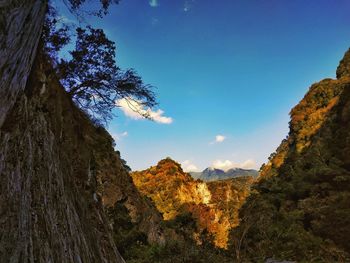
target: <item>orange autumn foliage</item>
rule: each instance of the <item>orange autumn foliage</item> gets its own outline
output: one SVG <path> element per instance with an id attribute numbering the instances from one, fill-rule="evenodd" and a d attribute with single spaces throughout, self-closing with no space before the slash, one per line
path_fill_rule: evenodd
<path id="1" fill-rule="evenodd" d="M 251 177 L 244 177 L 220 181 L 210 182 L 206 183 L 199 180 L 194 180 L 189 174 L 184 172 L 179 164 L 169 158 L 161 161 L 155 166 L 143 171 L 132 173 L 132 177 L 136 186 L 142 194 L 146 196 L 152 200 L 158 209 L 163 215 L 164 220 L 173 220 L 178 216 L 185 213 L 191 213 L 196 223 L 197 231 L 193 233 L 193 238 L 200 243 L 204 241 L 198 238 L 203 232 L 207 232 L 212 237 L 214 244 L 218 247 L 227 248 L 229 230 L 238 224 L 238 210 L 249 193 L 249 188 L 254 179 Z"/>

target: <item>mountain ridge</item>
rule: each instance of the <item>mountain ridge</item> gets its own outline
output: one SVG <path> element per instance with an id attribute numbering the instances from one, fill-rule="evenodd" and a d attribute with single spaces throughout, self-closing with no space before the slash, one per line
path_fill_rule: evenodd
<path id="1" fill-rule="evenodd" d="M 253 169 L 233 168 L 231 168 L 227 170 L 226 171 L 221 169 L 210 167 L 209 167 L 200 172 L 189 172 L 190 175 L 195 179 L 199 179 L 206 182 L 213 181 L 222 180 L 244 176 L 248 176 L 257 177 L 258 175 L 258 171 Z"/>
<path id="2" fill-rule="evenodd" d="M 197 231 L 192 232 L 193 239 L 200 243 L 204 241 L 200 237 L 206 230 L 213 238 L 213 242 L 217 247 L 226 248 L 228 243 L 228 236 L 229 230 L 238 224 L 238 210 L 244 201 L 249 192 L 249 187 L 254 182 L 254 177 L 245 176 L 217 181 L 205 182 L 201 180 L 196 180 L 189 174 L 183 171 L 180 164 L 169 158 L 160 161 L 157 165 L 145 170 L 131 173 L 133 179 L 136 186 L 141 193 L 151 199 L 157 208 L 163 215 L 164 221 L 171 221 L 184 214 L 189 213 L 196 223 Z"/>
<path id="3" fill-rule="evenodd" d="M 350 50 L 348 50 L 339 64 L 337 71 L 337 79 L 326 79 L 312 85 L 304 97 L 291 111 L 290 131 L 288 136 L 270 157 L 268 163 L 263 165 L 257 182 L 252 188 L 251 194 L 240 211 L 241 224 L 231 232 L 232 246 L 237 258 L 242 261 L 262 260 L 268 256 L 279 259 L 287 259 L 299 262 L 350 262 L 349 230 L 350 216 L 350 77 Z"/>

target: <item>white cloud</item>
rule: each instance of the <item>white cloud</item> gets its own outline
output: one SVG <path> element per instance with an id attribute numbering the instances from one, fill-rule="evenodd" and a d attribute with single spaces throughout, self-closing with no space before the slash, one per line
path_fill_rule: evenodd
<path id="1" fill-rule="evenodd" d="M 216 160 L 213 162 L 211 167 L 213 168 L 220 169 L 226 171 L 233 168 L 252 169 L 256 167 L 256 165 L 255 161 L 248 159 L 250 160 L 247 160 L 242 163 L 236 163 L 229 160 L 223 160 L 225 161 L 220 160 Z"/>
<path id="2" fill-rule="evenodd" d="M 163 116 L 164 112 L 163 110 L 159 109 L 155 111 L 149 108 L 146 108 L 136 100 L 132 100 L 124 98 L 125 99 L 121 99 L 116 102 L 117 106 L 119 106 L 126 116 L 127 116 L 135 120 L 145 119 L 144 115 L 149 116 L 149 118 L 158 123 L 165 124 L 171 124 L 174 120 L 170 117 Z"/>
<path id="3" fill-rule="evenodd" d="M 182 169 L 186 172 L 194 172 L 199 171 L 199 168 L 190 161 L 189 160 L 185 160 L 185 161 L 181 163 L 181 165 Z"/>
<path id="4" fill-rule="evenodd" d="M 215 138 L 215 140 L 209 143 L 212 144 L 210 145 L 217 143 L 221 143 L 225 141 L 226 140 L 226 136 L 220 135 L 216 135 Z"/>
<path id="5" fill-rule="evenodd" d="M 220 143 L 221 143 L 227 138 L 225 136 L 221 135 L 217 135 L 215 138 L 215 142 Z"/>
<path id="6" fill-rule="evenodd" d="M 149 4 L 151 7 L 155 7 L 159 6 L 158 0 L 150 0 L 149 3 Z"/>
<path id="7" fill-rule="evenodd" d="M 248 160 L 247 160 L 241 164 L 240 168 L 247 169 L 254 169 L 257 165 L 255 161 L 250 159 Z"/>
<path id="8" fill-rule="evenodd" d="M 216 160 L 213 162 L 211 167 L 218 169 L 220 169 L 225 170 L 225 171 L 230 169 L 234 167 L 234 165 L 231 161 L 227 160 L 224 161 L 220 160 Z"/>

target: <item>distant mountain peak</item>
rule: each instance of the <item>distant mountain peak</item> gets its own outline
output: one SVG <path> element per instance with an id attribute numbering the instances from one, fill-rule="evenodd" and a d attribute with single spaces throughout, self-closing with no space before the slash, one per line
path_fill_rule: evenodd
<path id="1" fill-rule="evenodd" d="M 209 172 L 224 172 L 222 173 L 226 172 L 222 169 L 220 169 L 212 167 L 209 167 L 205 169 L 204 168 L 203 173 L 204 171 Z"/>
<path id="2" fill-rule="evenodd" d="M 212 167 L 208 167 L 201 172 L 190 172 L 191 176 L 195 179 L 199 179 L 205 181 L 211 181 L 222 180 L 239 177 L 246 176 L 258 177 L 258 171 L 251 169 L 236 168 L 232 168 L 228 170 L 224 170 Z"/>
<path id="3" fill-rule="evenodd" d="M 226 248 L 228 244 L 230 230 L 238 224 L 238 210 L 249 193 L 250 185 L 254 182 L 254 178 L 250 177 L 246 177 L 234 178 L 230 180 L 224 180 L 208 182 L 193 179 L 190 174 L 183 171 L 178 163 L 170 158 L 167 158 L 160 161 L 157 165 L 145 170 L 131 173 L 134 183 L 140 192 L 145 196 L 151 199 L 163 216 L 164 220 L 174 222 L 184 215 L 189 214 L 195 223 L 195 227 L 188 233 L 188 237 L 192 236 L 196 240 L 213 242 L 217 247 Z M 210 168 L 203 170 L 212 175 L 220 174 L 224 175 L 226 173 L 220 169 Z M 203 233 L 208 232 L 213 239 L 207 240 Z"/>

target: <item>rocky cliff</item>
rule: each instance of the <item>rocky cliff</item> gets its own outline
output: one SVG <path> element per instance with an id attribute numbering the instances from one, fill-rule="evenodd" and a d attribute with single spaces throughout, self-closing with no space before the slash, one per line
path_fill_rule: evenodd
<path id="1" fill-rule="evenodd" d="M 0 237 L 1 261 L 8 262 L 123 262 L 109 232 L 109 226 L 97 193 L 97 186 L 95 176 L 93 144 L 90 135 L 102 140 L 101 134 L 72 103 L 53 75 L 49 75 L 50 67 L 38 58 L 33 69 L 23 93 L 19 95 L 10 113 L 6 117 L 0 133 L 0 172 L 1 176 L 0 211 L 1 233 Z"/>
<path id="2" fill-rule="evenodd" d="M 6 117 L 0 131 L 0 172 L 1 176 L 0 207 L 0 262 L 124 262 L 116 248 L 110 221 L 107 217 L 105 211 L 117 205 L 125 207 L 137 229 L 145 234 L 150 242 L 163 243 L 163 235 L 159 225 L 161 217 L 150 202 L 141 197 L 124 167 L 118 154 L 113 147 L 113 140 L 104 128 L 96 126 L 76 107 L 59 83 L 49 64 L 40 55 L 35 62 L 23 93 L 19 93 L 12 109 Z M 119 225 L 113 225 L 113 229 L 118 229 Z"/>
<path id="3" fill-rule="evenodd" d="M 253 188 L 253 192 L 240 212 L 241 222 L 240 226 L 234 230 L 231 236 L 237 258 L 241 260 L 262 260 L 267 257 L 295 260 L 302 262 L 348 262 L 350 249 L 349 245 L 350 199 L 350 64 L 348 51 L 338 67 L 337 74 L 338 79 L 326 79 L 313 85 L 298 105 L 291 110 L 290 132 L 288 137 L 271 157 L 269 163 L 262 167 L 261 175 L 259 181 Z"/>
<path id="4" fill-rule="evenodd" d="M 206 183 L 199 180 L 194 180 L 189 174 L 184 172 L 179 164 L 169 158 L 161 161 L 155 166 L 143 171 L 131 173 L 135 184 L 142 194 L 148 197 L 153 201 L 165 220 L 172 220 L 189 212 L 196 223 L 197 231 L 193 232 L 193 236 L 200 244 L 202 241 L 200 235 L 206 232 L 212 237 L 215 245 L 222 248 L 227 247 L 229 230 L 238 223 L 238 210 L 244 201 L 249 192 L 249 186 L 255 180 L 251 177 L 241 177 L 236 179 L 232 179 Z"/>

